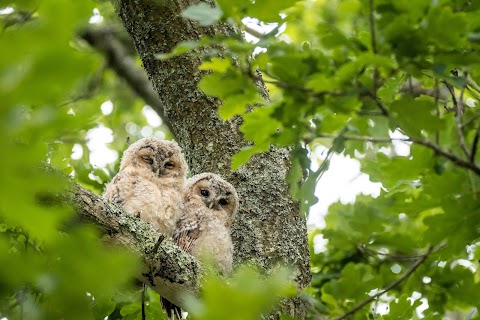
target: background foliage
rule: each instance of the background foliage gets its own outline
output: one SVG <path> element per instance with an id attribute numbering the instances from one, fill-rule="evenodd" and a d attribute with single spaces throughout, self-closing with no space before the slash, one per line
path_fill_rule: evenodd
<path id="1" fill-rule="evenodd" d="M 310 230 L 313 281 L 309 290 L 300 294 L 311 301 L 311 318 L 459 319 L 477 319 L 480 298 L 478 262 L 480 165 L 477 158 L 480 123 L 478 104 L 480 89 L 475 80 L 480 78 L 480 5 L 479 1 L 445 0 L 391 1 L 386 0 L 280 1 L 218 0 L 219 9 L 201 3 L 187 9 L 182 15 L 205 26 L 223 20 L 256 37 L 256 42 L 244 42 L 234 38 L 217 38 L 179 44 L 173 53 L 159 53 L 160 60 L 203 46 L 207 49 L 201 68 L 212 71 L 198 84 L 203 91 L 224 101 L 218 112 L 223 119 L 243 115 L 242 133 L 254 144 L 232 158 L 232 171 L 246 162 L 252 154 L 268 150 L 269 145 L 292 146 L 293 165 L 289 177 L 292 194 L 301 202 L 305 211 L 318 200 L 313 193 L 335 152 L 356 159 L 371 181 L 382 183 L 380 196 L 359 195 L 353 204 L 334 203 L 329 209 L 325 228 Z M 110 65 L 102 53 L 94 50 L 79 36 L 85 29 L 119 25 L 109 2 L 68 2 L 51 0 L 47 2 L 25 1 L 21 3 L 1 0 L 0 68 L 1 124 L 0 209 L 0 315 L 9 319 L 33 319 L 78 318 L 141 319 L 139 295 L 129 284 L 137 266 L 134 259 L 122 251 L 103 247 L 94 228 L 77 223 L 71 209 L 46 202 L 41 195 L 61 192 L 65 186 L 64 179 L 44 169 L 48 163 L 99 194 L 118 168 L 119 152 L 125 148 L 127 136 L 132 140 L 151 135 L 171 138 L 169 131 Z M 248 282 L 252 271 L 242 270 L 228 285 L 213 279 L 206 285 L 203 300 L 192 302 L 192 317 L 207 319 L 233 311 L 243 319 L 253 319 L 276 303 L 268 293 L 291 294 L 283 280 Z M 158 296 L 147 290 L 147 317 L 159 316 Z M 261 74 L 270 92 L 270 101 L 260 97 L 255 84 Z M 320 236 L 329 241 L 321 251 L 314 247 Z M 399 154 L 398 145 L 409 146 L 409 153 Z M 139 63 L 130 47 L 127 53 Z"/>

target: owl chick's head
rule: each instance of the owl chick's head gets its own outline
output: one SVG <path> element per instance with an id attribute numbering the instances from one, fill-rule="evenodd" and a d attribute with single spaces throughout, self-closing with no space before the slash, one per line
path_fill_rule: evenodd
<path id="1" fill-rule="evenodd" d="M 239 201 L 237 193 L 234 187 L 218 175 L 213 173 L 201 173 L 189 179 L 188 180 L 185 187 L 185 201 L 196 200 L 204 204 L 208 208 L 214 211 L 225 223 L 229 227 L 230 227 L 238 210 L 239 205 Z"/>
<path id="2" fill-rule="evenodd" d="M 166 140 L 162 140 L 154 138 L 143 138 L 130 145 L 128 149 L 124 151 L 120 167 L 120 171 L 131 166 L 148 170 L 152 172 L 156 176 L 162 178 L 184 178 L 186 173 L 186 161 L 178 144 L 174 141 Z"/>

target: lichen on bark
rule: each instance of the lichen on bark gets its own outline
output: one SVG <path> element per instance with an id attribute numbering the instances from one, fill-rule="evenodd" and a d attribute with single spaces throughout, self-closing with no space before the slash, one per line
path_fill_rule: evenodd
<path id="1" fill-rule="evenodd" d="M 172 302 L 180 306 L 185 307 L 184 297 L 186 292 L 196 295 L 198 291 L 202 273 L 201 265 L 190 255 L 184 252 L 174 244 L 172 240 L 167 238 L 159 233 L 148 223 L 136 216 L 125 212 L 119 208 L 112 205 L 97 195 L 90 192 L 77 185 L 72 185 L 67 201 L 74 206 L 82 220 L 94 224 L 102 230 L 105 235 L 104 240 L 123 246 L 137 255 L 142 263 L 142 269 L 137 279 L 150 286 L 155 291 Z"/>

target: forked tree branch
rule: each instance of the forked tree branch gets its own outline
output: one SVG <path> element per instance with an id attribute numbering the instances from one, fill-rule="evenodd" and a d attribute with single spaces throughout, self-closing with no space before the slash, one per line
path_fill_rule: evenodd
<path id="1" fill-rule="evenodd" d="M 110 204 L 98 195 L 92 193 L 77 185 L 72 184 L 67 201 L 74 206 L 82 220 L 92 223 L 104 232 L 106 241 L 121 245 L 138 256 L 143 266 L 141 272 L 137 278 L 156 292 L 178 306 L 185 308 L 184 293 L 197 294 L 201 276 L 201 266 L 195 258 L 178 248 L 173 242 L 154 230 L 152 226 L 135 215 L 129 214 Z"/>
<path id="2" fill-rule="evenodd" d="M 397 141 L 410 142 L 420 145 L 424 146 L 434 151 L 438 155 L 442 156 L 456 164 L 457 166 L 462 167 L 468 169 L 472 171 L 478 175 L 480 175 L 480 167 L 473 162 L 468 161 L 463 159 L 452 153 L 443 149 L 439 146 L 431 141 L 418 139 L 414 138 L 382 138 L 365 136 L 343 135 L 341 136 L 344 140 L 361 141 L 376 143 L 389 143 L 393 141 Z M 328 138 L 335 139 L 339 137 L 339 136 L 332 134 L 318 134 L 317 137 L 324 138 Z"/>

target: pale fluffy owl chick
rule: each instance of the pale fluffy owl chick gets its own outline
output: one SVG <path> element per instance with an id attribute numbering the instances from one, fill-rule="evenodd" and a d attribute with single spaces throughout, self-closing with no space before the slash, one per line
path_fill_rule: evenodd
<path id="1" fill-rule="evenodd" d="M 179 219 L 173 237 L 179 247 L 201 260 L 206 258 L 211 260 L 221 274 L 226 275 L 232 271 L 233 253 L 233 246 L 231 238 L 231 227 L 239 206 L 239 202 L 237 193 L 234 187 L 219 176 L 213 173 L 202 173 L 187 180 L 184 193 L 184 210 Z"/>
<path id="2" fill-rule="evenodd" d="M 223 275 L 231 274 L 233 259 L 233 246 L 231 238 L 231 227 L 239 206 L 238 196 L 234 187 L 219 176 L 213 173 L 202 173 L 187 180 L 184 192 L 184 203 L 183 212 L 180 216 L 173 237 L 178 246 L 198 259 L 212 262 L 214 267 Z M 179 307 L 162 298 L 161 303 L 169 319 L 181 319 L 181 311 Z"/>
<path id="3" fill-rule="evenodd" d="M 172 236 L 176 226 L 176 222 L 180 214 L 183 198 L 182 194 L 184 185 L 187 165 L 183 155 L 181 149 L 175 141 L 161 140 L 153 138 L 144 138 L 130 145 L 123 155 L 118 173 L 106 187 L 103 197 L 108 200 L 119 205 L 127 212 L 133 214 L 138 214 L 140 218 L 150 223 L 160 232 L 168 236 Z"/>

